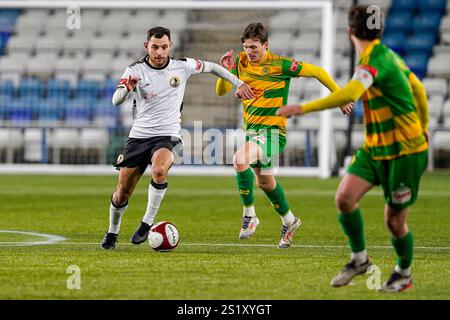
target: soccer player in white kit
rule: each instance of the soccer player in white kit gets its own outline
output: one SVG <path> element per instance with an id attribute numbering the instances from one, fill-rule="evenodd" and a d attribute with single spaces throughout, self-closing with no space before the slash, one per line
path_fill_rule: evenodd
<path id="1" fill-rule="evenodd" d="M 172 150 L 181 148 L 182 144 L 180 133 L 181 114 L 185 89 L 188 78 L 192 75 L 202 73 L 211 73 L 228 81 L 238 88 L 236 94 L 247 99 L 254 97 L 250 87 L 222 67 L 214 63 L 190 58 L 174 59 L 169 56 L 172 43 L 170 39 L 170 31 L 162 27 L 156 27 L 148 30 L 147 41 L 143 44 L 148 54 L 141 60 L 134 63 L 127 67 L 113 96 L 112 100 L 114 105 L 120 105 L 129 96 L 133 98 L 134 120 L 124 152 L 118 159 L 116 165 L 120 170 L 117 188 L 112 196 L 109 214 L 109 228 L 102 241 L 101 248 L 106 249 L 114 249 L 120 227 L 122 216 L 128 206 L 128 200 L 149 163 L 152 165 L 151 174 L 152 178 L 148 192 L 148 202 L 146 212 L 138 228 L 131 239 L 132 244 L 140 244 L 146 240 L 161 202 L 167 190 L 167 175 L 174 161 L 174 155 Z"/>

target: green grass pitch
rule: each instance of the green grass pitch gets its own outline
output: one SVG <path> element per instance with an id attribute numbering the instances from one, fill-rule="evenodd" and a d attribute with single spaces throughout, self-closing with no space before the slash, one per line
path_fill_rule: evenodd
<path id="1" fill-rule="evenodd" d="M 255 196 L 256 209 L 262 223 L 253 238 L 242 241 L 238 239 L 242 210 L 233 177 L 169 177 L 169 188 L 156 220 L 173 222 L 180 230 L 180 245 L 171 253 L 159 253 L 150 249 L 147 243 L 136 246 L 130 244 L 129 239 L 139 223 L 145 209 L 147 200 L 148 176 L 141 179 L 125 213 L 117 247 L 110 251 L 101 250 L 98 245 L 108 227 L 108 211 L 110 196 L 116 184 L 117 177 L 63 176 L 0 176 L 1 211 L 0 218 L 0 299 L 276 299 L 450 299 L 450 171 L 424 175 L 422 180 L 419 197 L 410 214 L 409 225 L 414 234 L 416 247 L 413 265 L 414 289 L 398 294 L 384 294 L 368 288 L 367 283 L 376 284 L 374 274 L 357 277 L 352 285 L 337 289 L 330 287 L 330 280 L 348 260 L 349 256 L 345 238 L 339 227 L 334 202 L 334 195 L 339 179 L 322 180 L 309 178 L 280 178 L 293 212 L 301 217 L 303 224 L 295 238 L 293 247 L 284 250 L 276 248 L 280 235 L 281 221 L 262 192 L 257 190 Z M 390 245 L 390 237 L 383 220 L 383 201 L 380 188 L 375 188 L 360 203 L 365 220 L 368 251 L 375 265 L 380 268 L 382 283 L 386 280 L 395 262 L 395 255 Z M 65 241 L 53 244 L 34 246 L 16 246 L 24 242 L 43 241 L 40 236 L 4 232 L 10 230 L 41 233 L 66 237 Z M 67 289 L 67 267 L 77 265 L 80 269 L 81 289 Z"/>

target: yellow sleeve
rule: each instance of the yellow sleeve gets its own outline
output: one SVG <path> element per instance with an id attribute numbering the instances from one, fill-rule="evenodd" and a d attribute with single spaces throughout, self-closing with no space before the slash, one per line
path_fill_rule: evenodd
<path id="1" fill-rule="evenodd" d="M 302 105 L 302 111 L 305 113 L 313 112 L 333 108 L 344 105 L 350 102 L 354 102 L 360 98 L 366 90 L 364 86 L 360 81 L 356 80 L 351 80 L 345 87 L 334 92 L 328 96 Z"/>
<path id="2" fill-rule="evenodd" d="M 427 94 L 425 89 L 422 83 L 412 71 L 409 75 L 409 80 L 412 87 L 414 97 L 417 110 L 421 123 L 422 130 L 427 133 L 428 127 L 428 123 L 429 119 L 428 112 L 428 105 Z"/>
<path id="3" fill-rule="evenodd" d="M 232 89 L 233 85 L 227 81 L 221 78 L 218 78 L 216 84 L 216 93 L 218 96 L 222 96 L 229 92 Z"/>
<path id="4" fill-rule="evenodd" d="M 302 68 L 299 74 L 300 77 L 314 77 L 330 90 L 332 92 L 336 92 L 339 88 L 339 87 L 332 78 L 322 67 L 306 63 L 302 63 Z"/>

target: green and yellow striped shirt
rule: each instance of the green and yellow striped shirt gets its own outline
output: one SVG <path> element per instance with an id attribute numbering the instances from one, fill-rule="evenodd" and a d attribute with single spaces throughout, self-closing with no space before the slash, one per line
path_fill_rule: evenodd
<path id="1" fill-rule="evenodd" d="M 358 67 L 368 70 L 374 78 L 374 83 L 362 96 L 364 110 L 365 138 L 363 148 L 368 151 L 374 160 L 389 160 L 407 154 L 417 153 L 427 150 L 428 146 L 414 102 L 413 92 L 408 79 L 410 71 L 400 57 L 378 40 L 374 40 L 363 52 L 358 63 Z"/>
<path id="2" fill-rule="evenodd" d="M 269 52 L 267 53 L 262 61 L 258 63 L 251 63 L 248 58 L 245 52 L 240 52 L 235 63 L 230 71 L 251 87 L 255 95 L 255 99 L 245 100 L 242 101 L 244 116 L 244 126 L 246 130 L 255 131 L 259 131 L 263 129 L 268 129 L 277 128 L 281 134 L 285 135 L 286 131 L 286 117 L 276 116 L 276 112 L 279 107 L 288 103 L 287 101 L 291 77 L 298 77 L 302 68 L 302 63 L 286 57 L 279 56 Z"/>

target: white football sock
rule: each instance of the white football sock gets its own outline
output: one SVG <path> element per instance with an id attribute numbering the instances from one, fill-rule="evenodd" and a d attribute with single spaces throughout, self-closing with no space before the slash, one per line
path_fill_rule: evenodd
<path id="1" fill-rule="evenodd" d="M 366 262 L 368 258 L 367 257 L 367 251 L 365 250 L 362 251 L 354 253 L 356 252 L 352 252 L 351 255 L 351 260 L 355 260 L 358 265 Z"/>
<path id="2" fill-rule="evenodd" d="M 243 216 L 254 217 L 256 216 L 255 209 L 255 207 L 254 206 L 246 207 L 244 205 L 243 212 Z"/>
<path id="3" fill-rule="evenodd" d="M 148 202 L 146 212 L 144 216 L 142 221 L 146 223 L 151 226 L 153 223 L 161 202 L 166 192 L 167 188 L 167 183 L 159 184 L 156 183 L 152 180 L 149 186 L 148 195 Z"/>
<path id="4" fill-rule="evenodd" d="M 295 217 L 291 211 L 290 210 L 283 216 L 281 216 L 283 226 L 291 226 L 295 221 Z"/>
<path id="5" fill-rule="evenodd" d="M 405 276 L 408 277 L 411 275 L 411 269 L 410 267 L 406 269 L 402 269 L 400 266 L 396 265 L 394 269 L 396 272 L 405 277 Z"/>
<path id="6" fill-rule="evenodd" d="M 112 198 L 111 201 L 109 212 L 109 226 L 108 233 L 111 233 L 118 234 L 120 230 L 121 220 L 123 215 L 127 208 L 128 202 L 128 201 L 118 207 L 116 207 L 112 202 Z"/>

